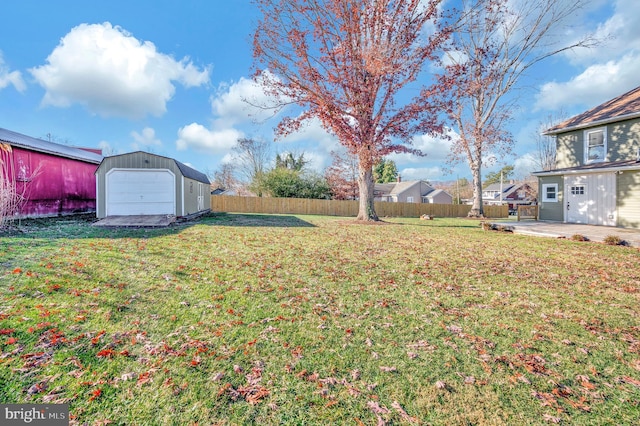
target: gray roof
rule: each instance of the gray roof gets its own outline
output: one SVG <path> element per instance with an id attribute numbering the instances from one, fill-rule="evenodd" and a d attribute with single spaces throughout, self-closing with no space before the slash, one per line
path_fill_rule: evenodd
<path id="1" fill-rule="evenodd" d="M 6 142 L 13 146 L 34 151 L 40 152 L 81 161 L 95 164 L 99 164 L 102 160 L 103 156 L 99 154 L 78 148 L 59 144 L 28 136 L 2 128 L 0 128 L 0 141 Z"/>
<path id="2" fill-rule="evenodd" d="M 496 191 L 500 192 L 500 183 L 494 183 L 490 185 L 483 189 L 483 191 Z M 517 184 L 507 183 L 503 183 L 502 186 L 503 192 L 507 192 L 511 190 Z"/>
<path id="3" fill-rule="evenodd" d="M 382 196 L 397 195 L 402 193 L 413 186 L 419 184 L 423 184 L 426 188 L 425 192 L 420 195 L 424 195 L 428 193 L 434 189 L 427 182 L 418 180 L 408 181 L 386 183 L 382 184 L 376 183 L 374 187 L 375 192 Z"/>
<path id="4" fill-rule="evenodd" d="M 445 195 L 451 196 L 449 193 L 442 189 L 435 189 L 431 191 L 422 196 L 424 196 L 428 198 L 432 198 L 442 193 L 447 194 Z"/>
<path id="5" fill-rule="evenodd" d="M 532 173 L 535 176 L 540 176 L 557 175 L 578 172 L 584 172 L 615 171 L 623 169 L 636 170 L 640 169 L 640 162 L 636 160 L 623 160 L 621 161 L 592 163 L 573 167 L 559 169 L 555 169 L 547 171 L 540 171 Z"/>
<path id="6" fill-rule="evenodd" d="M 190 178 L 203 183 L 210 184 L 208 177 L 203 173 L 192 168 L 176 160 L 174 160 L 182 173 L 185 177 Z"/>
<path id="7" fill-rule="evenodd" d="M 196 170 L 191 167 L 172 158 L 155 154 L 142 151 L 129 152 L 131 153 L 118 154 L 110 157 L 128 156 L 137 152 L 153 156 L 167 159 L 175 162 L 183 176 L 203 183 L 210 184 L 210 182 L 206 174 Z"/>

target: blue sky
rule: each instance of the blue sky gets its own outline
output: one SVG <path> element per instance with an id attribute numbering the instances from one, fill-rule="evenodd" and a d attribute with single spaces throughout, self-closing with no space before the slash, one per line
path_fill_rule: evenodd
<path id="1" fill-rule="evenodd" d="M 257 137 L 272 141 L 275 122 L 262 111 L 251 108 L 242 99 L 260 99 L 264 96 L 250 78 L 252 70 L 251 35 L 258 15 L 250 0 L 113 0 L 101 2 L 23 0 L 3 3 L 0 30 L 0 127 L 36 137 L 75 146 L 100 147 L 112 154 L 143 150 L 175 158 L 205 172 L 215 171 L 222 161 L 231 161 L 230 148 L 238 137 Z M 607 37 L 607 42 L 596 48 L 560 55 L 538 66 L 528 74 L 519 93 L 521 108 L 515 112 L 511 128 L 516 140 L 515 157 L 499 160 L 493 168 L 515 163 L 518 176 L 533 170 L 531 155 L 536 150 L 533 135 L 541 119 L 562 110 L 572 116 L 640 85 L 640 0 L 593 0 L 591 5 L 562 34 L 568 41 L 589 31 Z M 444 175 L 443 168 L 448 147 L 447 142 L 416 134 L 415 145 L 427 152 L 428 157 L 393 156 L 404 179 L 448 180 L 471 175 L 463 163 Z M 316 123 L 311 123 L 304 130 L 272 145 L 273 154 L 290 151 L 304 153 L 316 170 L 321 171 L 330 163 L 330 151 L 338 149 L 337 141 Z"/>

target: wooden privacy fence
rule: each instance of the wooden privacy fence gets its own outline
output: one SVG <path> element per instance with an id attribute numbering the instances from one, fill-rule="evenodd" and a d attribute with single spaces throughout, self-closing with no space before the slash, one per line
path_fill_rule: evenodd
<path id="1" fill-rule="evenodd" d="M 253 213 L 274 214 L 299 214 L 353 217 L 357 216 L 358 210 L 358 201 L 323 200 L 311 199 L 283 198 L 230 196 L 215 195 L 211 197 L 211 211 L 218 212 Z M 414 203 L 375 202 L 376 213 L 381 217 L 419 217 L 424 214 L 436 217 L 466 217 L 472 205 L 434 204 Z M 508 205 L 503 206 L 484 206 L 485 216 L 489 218 L 508 218 Z"/>

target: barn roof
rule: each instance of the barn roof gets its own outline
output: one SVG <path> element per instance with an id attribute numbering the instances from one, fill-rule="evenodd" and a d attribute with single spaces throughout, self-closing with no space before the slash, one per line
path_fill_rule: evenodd
<path id="1" fill-rule="evenodd" d="M 35 138 L 12 131 L 0 127 L 0 141 L 8 143 L 16 147 L 49 154 L 95 164 L 99 164 L 102 160 L 103 156 L 93 152 L 69 146 L 46 141 L 41 139 Z"/>

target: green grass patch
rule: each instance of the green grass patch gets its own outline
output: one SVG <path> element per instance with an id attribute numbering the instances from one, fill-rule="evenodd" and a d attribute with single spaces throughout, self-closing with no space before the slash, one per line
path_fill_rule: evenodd
<path id="1" fill-rule="evenodd" d="M 477 221 L 461 219 L 387 219 L 385 224 L 356 224 L 352 219 L 328 217 L 212 214 L 198 221 L 158 230 L 97 228 L 73 218 L 23 222 L 0 240 L 0 403 L 69 403 L 74 424 L 293 424 L 633 424 L 640 416 L 640 255 L 636 248 L 483 232 Z"/>

